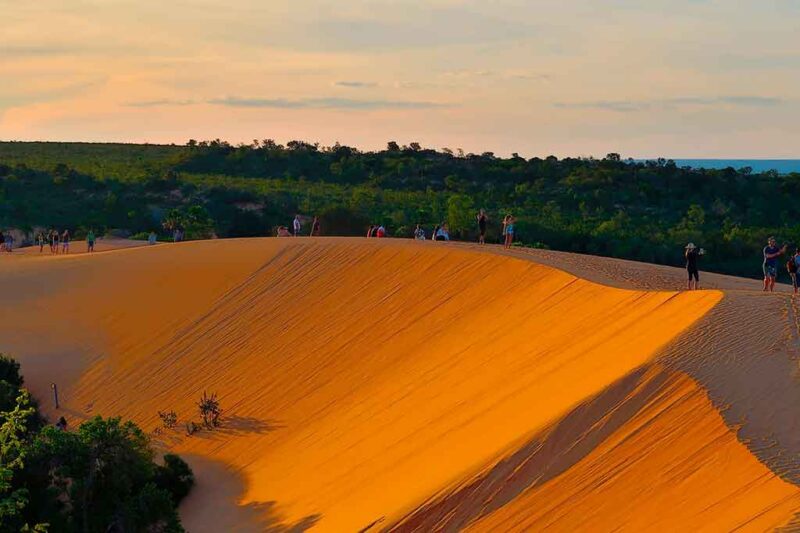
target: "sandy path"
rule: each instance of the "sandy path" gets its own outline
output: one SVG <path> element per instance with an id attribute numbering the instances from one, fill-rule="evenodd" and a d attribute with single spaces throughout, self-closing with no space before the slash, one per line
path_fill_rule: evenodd
<path id="1" fill-rule="evenodd" d="M 608 286 L 641 290 L 682 290 L 686 288 L 687 275 L 685 269 L 608 257 L 590 256 L 566 252 L 525 248 L 513 248 L 505 251 L 501 245 L 490 245 L 482 246 L 472 243 L 453 242 L 445 245 L 477 251 L 481 251 L 529 260 L 567 272 L 575 276 Z M 762 281 L 701 271 L 701 286 L 706 289 L 756 291 L 761 291 Z M 776 285 L 776 292 L 787 293 L 791 292 L 789 286 L 781 283 Z M 780 271 L 779 280 L 786 281 L 789 275 L 784 271 Z M 757 258 L 754 262 L 754 271 L 760 271 L 760 264 Z"/>
<path id="2" fill-rule="evenodd" d="M 503 252 L 499 247 L 366 239 L 254 239 L 175 244 L 71 257 L 0 261 L 0 275 L 10 283 L 0 315 L 0 349 L 19 357 L 35 394 L 46 397 L 50 381 L 57 380 L 73 422 L 96 413 L 129 416 L 149 430 L 155 429 L 157 409 L 173 408 L 185 417 L 202 389 L 219 391 L 228 417 L 224 430 L 188 438 L 180 431 L 156 436 L 160 444 L 189 455 L 207 482 L 187 502 L 184 515 L 190 532 L 315 526 L 323 530 L 356 530 L 374 522 L 381 528 L 409 514 L 436 494 L 447 494 L 513 454 L 561 420 L 572 420 L 570 435 L 583 435 L 590 427 L 569 417 L 583 406 L 649 367 L 646 383 L 658 383 L 651 395 L 664 407 L 646 412 L 640 403 L 569 467 L 588 468 L 581 480 L 592 474 L 614 450 L 595 452 L 614 435 L 636 434 L 636 424 L 649 427 L 663 420 L 658 412 L 696 412 L 703 431 L 695 437 L 676 437 L 675 450 L 707 449 L 707 458 L 727 457 L 738 473 L 691 489 L 711 492 L 709 502 L 724 489 L 763 487 L 765 496 L 737 503 L 737 515 L 725 511 L 724 497 L 713 506 L 688 513 L 684 525 L 726 514 L 739 524 L 749 516 L 763 516 L 766 523 L 782 523 L 798 508 L 795 489 L 758 463 L 734 437 L 704 394 L 706 388 L 719 408 L 727 397 L 755 421 L 750 431 L 759 438 L 790 417 L 791 403 L 776 418 L 759 404 L 766 396 L 745 391 L 748 351 L 764 339 L 743 310 L 754 301 L 764 324 L 778 324 L 777 346 L 796 338 L 796 309 L 774 310 L 789 297 L 751 292 L 752 280 L 704 276 L 728 291 L 721 306 L 716 291 L 677 294 L 608 288 L 538 264 L 547 263 L 608 285 L 646 289 L 681 288 L 683 270 L 533 250 Z M 618 520 L 632 527 L 656 509 L 674 505 L 682 487 L 663 485 L 663 498 L 631 515 L 597 514 L 598 524 Z M 526 512 L 540 504 L 516 506 L 509 504 L 463 521 L 489 520 L 504 507 L 519 522 L 536 518 Z M 794 388 L 784 364 L 769 372 L 784 389 L 776 401 L 791 401 Z M 734 336 L 740 360 L 726 368 L 720 335 Z M 672 426 L 663 424 L 645 441 L 618 456 L 617 462 L 659 441 Z M 659 448 L 661 460 L 641 464 L 650 473 L 684 463 Z M 206 512 L 210 502 L 242 500 L 216 517 Z M 623 500 L 631 483 L 623 483 L 610 493 Z M 219 476 L 237 471 L 243 482 Z M 536 460 L 553 461 L 557 448 Z M 737 331 L 745 323 L 753 338 Z M 667 369 L 652 367 L 659 356 Z M 668 409 L 672 397 L 680 408 Z M 614 410 L 610 399 L 601 408 Z"/>

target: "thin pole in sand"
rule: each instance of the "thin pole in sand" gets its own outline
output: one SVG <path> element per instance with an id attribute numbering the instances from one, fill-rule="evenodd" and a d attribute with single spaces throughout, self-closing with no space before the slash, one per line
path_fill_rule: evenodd
<path id="1" fill-rule="evenodd" d="M 55 404 L 55 408 L 58 409 L 59 407 L 59 403 L 57 386 L 55 383 L 51 383 L 51 387 L 53 391 L 54 400 Z"/>

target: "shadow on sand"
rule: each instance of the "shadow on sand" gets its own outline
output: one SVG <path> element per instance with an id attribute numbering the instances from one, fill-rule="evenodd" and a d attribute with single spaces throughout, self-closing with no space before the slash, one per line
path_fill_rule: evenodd
<path id="1" fill-rule="evenodd" d="M 563 473 L 583 459 L 654 397 L 668 380 L 668 374 L 650 367 L 641 367 L 618 381 L 594 397 L 580 405 L 549 429 L 544 430 L 494 466 L 468 483 L 437 499 L 430 501 L 397 523 L 384 528 L 390 531 L 460 531 L 470 524 L 504 506 L 526 491 L 541 485 Z"/>
<path id="2" fill-rule="evenodd" d="M 314 527 L 322 517 L 318 514 L 310 515 L 296 521 L 287 521 L 278 510 L 278 503 L 273 501 L 240 504 L 246 489 L 243 477 L 222 463 L 193 455 L 187 455 L 183 458 L 189 463 L 195 473 L 196 485 L 179 509 L 182 521 L 186 530 L 193 533 L 232 532 L 241 533 L 260 532 L 283 533 L 302 533 Z"/>
<path id="3" fill-rule="evenodd" d="M 170 449 L 174 447 L 188 439 L 217 440 L 252 434 L 262 434 L 284 428 L 285 425 L 275 420 L 264 420 L 252 417 L 230 416 L 222 419 L 220 426 L 211 430 L 204 427 L 192 435 L 188 435 L 185 426 L 186 422 L 182 421 L 173 429 L 156 428 L 150 435 L 152 444 L 159 449 Z"/>

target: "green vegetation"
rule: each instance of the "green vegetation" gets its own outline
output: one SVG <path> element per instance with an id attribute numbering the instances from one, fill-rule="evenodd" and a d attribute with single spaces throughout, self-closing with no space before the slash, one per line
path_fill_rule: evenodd
<path id="1" fill-rule="evenodd" d="M 488 242 L 498 242 L 502 215 L 509 212 L 517 217 L 517 236 L 524 244 L 674 265 L 683 263 L 682 248 L 690 240 L 709 251 L 700 266 L 704 269 L 749 276 L 759 276 L 762 248 L 768 235 L 774 234 L 782 241 L 800 244 L 800 228 L 795 204 L 800 192 L 800 174 L 751 173 L 750 169 L 698 170 L 677 167 L 672 161 L 632 162 L 610 153 L 605 159 L 508 158 L 422 149 L 417 143 L 402 147 L 391 141 L 383 152 L 362 152 L 347 146 L 322 147 L 295 140 L 284 147 L 269 139 L 235 147 L 219 140 L 178 146 L 60 143 L 0 143 L 0 227 L 30 231 L 36 227 L 70 228 L 79 239 L 90 226 L 100 231 L 116 228 L 143 234 L 156 230 L 163 239 L 174 222 L 186 230 L 186 238 L 272 235 L 277 225 L 289 225 L 294 213 L 321 216 L 323 235 L 363 235 L 369 223 L 383 223 L 394 236 L 410 236 L 416 222 L 428 227 L 447 219 L 456 238 L 475 239 L 474 211 L 483 206 L 490 217 Z"/>
<path id="2" fill-rule="evenodd" d="M 23 384 L 18 365 L 14 360 L 0 354 L 0 389 L 3 405 L 7 405 L 10 393 L 15 395 L 13 407 L 0 409 L 0 531 L 117 532 L 183 532 L 176 508 L 194 484 L 194 477 L 188 465 L 176 455 L 164 455 L 163 465 L 157 464 L 147 436 L 133 422 L 124 422 L 117 418 L 104 419 L 98 416 L 84 422 L 73 433 L 62 427 L 44 425 Z"/>

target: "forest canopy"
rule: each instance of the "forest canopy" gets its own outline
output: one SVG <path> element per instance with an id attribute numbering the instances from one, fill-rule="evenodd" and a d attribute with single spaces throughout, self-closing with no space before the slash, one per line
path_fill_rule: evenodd
<path id="1" fill-rule="evenodd" d="M 283 145 L 268 139 L 235 146 L 223 141 L 189 141 L 185 146 L 69 143 L 0 143 L 0 227 L 31 231 L 37 228 L 67 228 L 79 236 L 92 227 L 97 233 L 117 228 L 133 234 L 154 231 L 167 234 L 162 224 L 171 212 L 195 212 L 205 223 L 203 235 L 225 237 L 273 235 L 277 225 L 288 225 L 295 213 L 321 217 L 323 235 L 362 235 L 369 224 L 384 224 L 392 236 L 410 236 L 416 223 L 429 228 L 447 219 L 456 238 L 475 238 L 474 211 L 484 207 L 490 217 L 489 241 L 498 241 L 502 215 L 513 213 L 521 244 L 675 265 L 682 264 L 682 249 L 690 240 L 708 250 L 702 268 L 753 277 L 760 274 L 761 250 L 769 234 L 788 244 L 800 243 L 796 202 L 800 191 L 800 174 L 754 173 L 750 168 L 713 170 L 682 168 L 670 160 L 632 161 L 611 153 L 603 159 L 499 157 L 492 153 L 468 154 L 389 142 L 384 150 L 367 152 L 343 145 L 325 146 L 295 140 Z"/>

